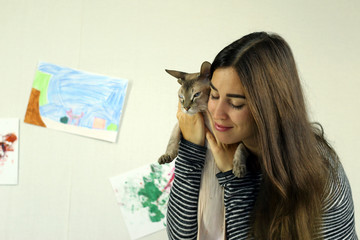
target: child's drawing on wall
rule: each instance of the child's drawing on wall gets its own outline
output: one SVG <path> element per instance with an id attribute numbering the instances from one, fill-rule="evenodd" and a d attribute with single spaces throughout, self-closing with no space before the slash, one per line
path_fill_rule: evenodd
<path id="1" fill-rule="evenodd" d="M 5 118 L 0 120 L 0 184 L 17 184 L 18 180 L 18 145 L 19 119 L 9 119 Z"/>
<path id="2" fill-rule="evenodd" d="M 50 63 L 40 63 L 37 69 L 30 96 L 24 122 L 40 126 L 64 131 L 108 141 L 115 142 L 119 128 L 120 120 L 124 104 L 128 81 L 124 79 L 114 78 L 80 71 L 65 67 L 61 67 Z"/>
<path id="3" fill-rule="evenodd" d="M 174 176 L 174 165 L 172 164 L 160 165 L 156 164 L 153 164 L 137 169 L 110 179 L 112 185 L 119 205 L 121 209 L 122 213 L 132 239 L 137 239 L 165 228 L 166 226 L 166 211 L 170 190 Z"/>

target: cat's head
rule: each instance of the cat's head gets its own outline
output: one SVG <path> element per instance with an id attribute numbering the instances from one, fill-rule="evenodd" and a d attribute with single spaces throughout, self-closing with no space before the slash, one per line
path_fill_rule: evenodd
<path id="1" fill-rule="evenodd" d="M 202 63 L 201 68 L 199 73 L 187 73 L 179 71 L 171 70 L 166 70 L 167 73 L 178 79 L 178 82 L 181 86 L 178 92 L 179 100 L 182 107 L 182 111 L 188 114 L 194 114 L 201 111 L 205 111 L 207 108 L 207 104 L 209 96 L 210 88 L 209 84 L 210 82 L 209 77 L 211 64 L 206 61 Z"/>

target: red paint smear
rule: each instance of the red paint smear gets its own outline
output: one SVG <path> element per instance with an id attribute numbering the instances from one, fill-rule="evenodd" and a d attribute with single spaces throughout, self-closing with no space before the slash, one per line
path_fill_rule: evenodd
<path id="1" fill-rule="evenodd" d="M 171 187 L 173 181 L 175 176 L 175 171 L 174 173 L 175 168 L 173 168 L 170 174 L 172 174 L 170 179 L 167 184 L 163 189 L 162 192 L 163 192 L 167 189 Z"/>
<path id="2" fill-rule="evenodd" d="M 16 141 L 17 140 L 17 136 L 13 133 L 11 133 L 6 135 L 5 136 L 5 141 L 11 142 L 12 143 Z"/>
<path id="3" fill-rule="evenodd" d="M 1 149 L 0 149 L 2 152 L 0 155 L 0 159 L 2 160 L 6 160 L 7 156 L 6 152 L 10 151 L 14 151 L 13 144 L 17 139 L 17 136 L 13 133 L 9 133 L 2 137 L 0 144 Z"/>

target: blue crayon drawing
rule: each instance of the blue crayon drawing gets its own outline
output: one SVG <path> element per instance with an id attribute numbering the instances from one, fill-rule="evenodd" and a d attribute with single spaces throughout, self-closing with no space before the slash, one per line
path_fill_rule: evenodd
<path id="1" fill-rule="evenodd" d="M 94 74 L 59 66 L 53 64 L 41 62 L 38 66 L 25 118 L 25 122 L 45 127 L 57 129 L 110 141 L 115 141 L 118 130 L 125 99 L 128 82 L 127 80 Z"/>

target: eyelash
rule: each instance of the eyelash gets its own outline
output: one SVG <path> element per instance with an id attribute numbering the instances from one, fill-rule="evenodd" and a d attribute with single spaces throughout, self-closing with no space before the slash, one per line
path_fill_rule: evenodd
<path id="1" fill-rule="evenodd" d="M 231 107 L 237 110 L 239 110 L 245 105 L 243 104 L 236 106 L 232 104 L 230 104 Z"/>
<path id="2" fill-rule="evenodd" d="M 216 97 L 212 94 L 210 94 L 210 98 L 212 99 L 216 99 L 215 100 L 219 99 L 219 97 Z"/>
<path id="3" fill-rule="evenodd" d="M 227 103 L 233 108 L 237 110 L 240 110 L 244 105 L 245 104 L 237 105 L 239 106 L 235 105 L 234 105 L 229 102 Z M 218 100 L 219 98 L 220 97 L 216 97 L 212 94 L 210 94 L 210 98 L 214 100 Z"/>

